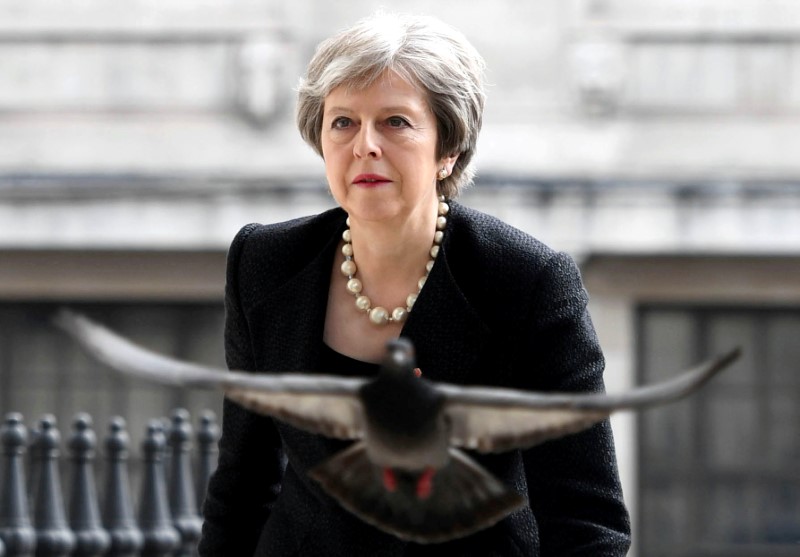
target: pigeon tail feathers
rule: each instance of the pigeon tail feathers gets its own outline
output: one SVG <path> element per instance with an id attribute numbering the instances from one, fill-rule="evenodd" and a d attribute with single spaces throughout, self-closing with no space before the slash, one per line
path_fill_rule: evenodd
<path id="1" fill-rule="evenodd" d="M 384 480 L 384 470 L 368 459 L 364 442 L 357 442 L 349 448 L 324 461 L 309 471 L 309 475 L 351 512 L 365 521 L 404 540 L 425 544 L 444 542 L 471 534 L 494 524 L 525 504 L 525 498 L 510 490 L 465 454 L 457 449 L 451 449 L 449 464 L 432 474 L 423 470 L 416 472 L 394 470 L 395 490 L 389 491 Z M 420 496 L 418 489 L 420 480 L 427 472 L 430 476 L 425 498 Z"/>

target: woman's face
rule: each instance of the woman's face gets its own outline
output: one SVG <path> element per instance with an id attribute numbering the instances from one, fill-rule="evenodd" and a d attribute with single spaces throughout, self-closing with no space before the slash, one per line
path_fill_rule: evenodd
<path id="1" fill-rule="evenodd" d="M 457 157 L 436 159 L 437 125 L 424 93 L 389 70 L 367 88 L 358 89 L 341 86 L 331 91 L 325 99 L 321 138 L 322 149 L 328 183 L 335 200 L 355 219 L 387 221 L 412 218 L 416 215 L 430 215 L 435 209 L 437 202 L 436 184 L 438 171 L 444 166 L 450 172 Z"/>

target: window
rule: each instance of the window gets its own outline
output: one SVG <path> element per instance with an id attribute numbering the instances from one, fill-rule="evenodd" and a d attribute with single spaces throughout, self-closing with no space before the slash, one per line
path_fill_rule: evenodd
<path id="1" fill-rule="evenodd" d="M 679 370 L 738 345 L 744 349 L 743 357 L 700 391 L 682 402 L 642 412 L 638 418 L 639 520 L 640 530 L 638 540 L 642 556 L 760 556 L 797 555 L 800 539 L 800 367 L 800 310 L 655 306 L 643 306 L 639 312 L 639 358 L 642 383 L 651 383 L 671 377 Z"/>

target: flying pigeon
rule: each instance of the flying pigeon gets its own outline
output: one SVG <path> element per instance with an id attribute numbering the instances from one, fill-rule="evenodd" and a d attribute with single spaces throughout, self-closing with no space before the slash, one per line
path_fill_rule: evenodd
<path id="1" fill-rule="evenodd" d="M 687 396 L 739 357 L 739 348 L 664 382 L 637 388 L 622 394 L 547 394 L 499 388 L 459 386 L 429 381 L 416 375 L 412 342 L 402 338 L 389 341 L 379 373 L 376 377 L 358 378 L 292 373 L 245 373 L 197 365 L 167 357 L 141 347 L 81 315 L 62 309 L 53 321 L 80 343 L 89 353 L 112 368 L 133 376 L 180 387 L 221 389 L 229 399 L 253 411 L 273 417 L 309 432 L 355 442 L 311 469 L 308 474 L 342 506 L 366 522 L 400 538 L 420 543 L 438 543 L 470 534 L 492 525 L 526 503 L 523 497 L 505 486 L 461 449 L 492 453 L 524 448 L 586 429 L 618 410 L 634 410 L 669 402 Z"/>

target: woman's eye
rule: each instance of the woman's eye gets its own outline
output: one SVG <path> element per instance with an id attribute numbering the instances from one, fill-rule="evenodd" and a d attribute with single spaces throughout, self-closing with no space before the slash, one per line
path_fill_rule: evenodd
<path id="1" fill-rule="evenodd" d="M 351 122 L 350 118 L 343 117 L 339 117 L 334 119 L 331 125 L 331 128 L 336 129 L 345 129 L 350 126 Z"/>
<path id="2" fill-rule="evenodd" d="M 391 117 L 386 121 L 390 127 L 404 127 L 409 125 L 407 120 L 402 117 L 397 116 Z"/>

